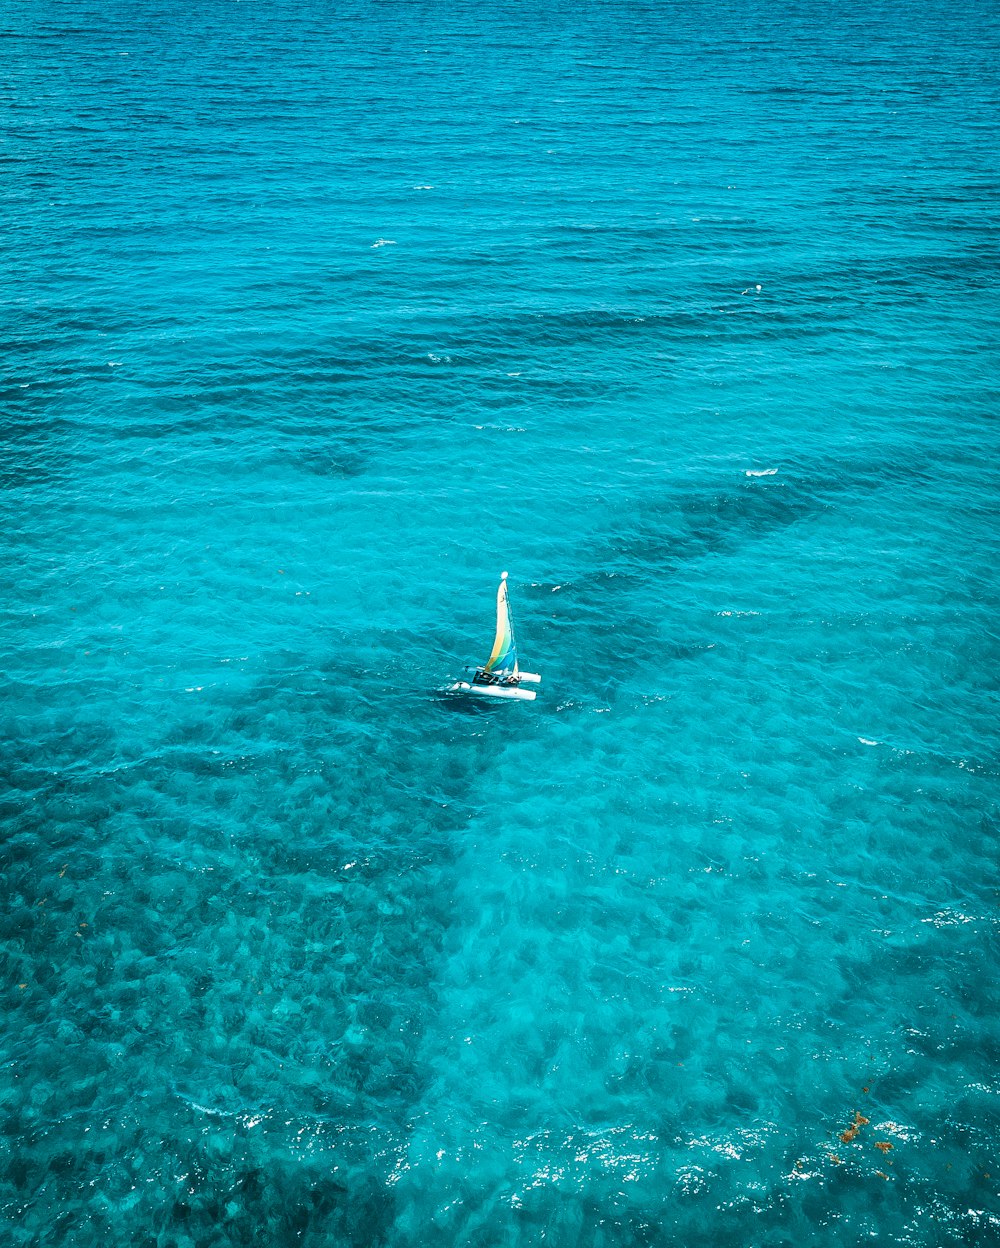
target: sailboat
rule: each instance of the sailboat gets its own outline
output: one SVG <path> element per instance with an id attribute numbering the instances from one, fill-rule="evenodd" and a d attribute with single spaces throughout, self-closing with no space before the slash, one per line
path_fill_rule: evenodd
<path id="1" fill-rule="evenodd" d="M 508 593 L 508 573 L 503 571 L 497 593 L 497 615 L 496 634 L 492 651 L 485 665 L 474 669 L 471 679 L 459 681 L 449 687 L 449 692 L 521 700 L 535 700 L 536 690 L 522 686 L 541 683 L 540 675 L 521 671 L 518 664 L 517 650 Z"/>

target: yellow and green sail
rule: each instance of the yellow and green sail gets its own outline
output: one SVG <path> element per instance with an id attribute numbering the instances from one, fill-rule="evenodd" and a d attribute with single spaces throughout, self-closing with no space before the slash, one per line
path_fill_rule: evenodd
<path id="1" fill-rule="evenodd" d="M 507 589 L 507 573 L 503 571 L 497 595 L 497 622 L 495 639 L 492 651 L 484 669 L 487 673 L 500 672 L 511 672 L 516 676 L 518 672 L 516 647 Z"/>

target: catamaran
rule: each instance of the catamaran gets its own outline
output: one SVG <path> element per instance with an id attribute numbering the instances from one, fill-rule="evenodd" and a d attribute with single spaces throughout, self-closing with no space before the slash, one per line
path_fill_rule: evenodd
<path id="1" fill-rule="evenodd" d="M 474 673 L 469 680 L 459 681 L 449 687 L 449 692 L 522 700 L 535 700 L 535 689 L 523 688 L 524 684 L 539 684 L 541 675 L 521 671 L 518 664 L 517 650 L 508 593 L 508 573 L 503 571 L 497 593 L 497 620 L 495 641 L 489 658 L 484 666 L 469 670 Z"/>

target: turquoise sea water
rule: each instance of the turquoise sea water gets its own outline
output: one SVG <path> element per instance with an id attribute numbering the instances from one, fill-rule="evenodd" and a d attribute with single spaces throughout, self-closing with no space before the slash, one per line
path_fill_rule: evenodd
<path id="1" fill-rule="evenodd" d="M 9 1245 L 275 1246 L 985 1245 L 1000 1242 L 998 583 L 998 13 L 994 4 L 573 3 L 12 3 L 3 10 L 2 262 L 3 844 L 0 1208 Z M 534 705 L 456 705 L 435 691 L 489 651 L 497 576 L 508 568 L 524 661 L 545 679 Z"/>

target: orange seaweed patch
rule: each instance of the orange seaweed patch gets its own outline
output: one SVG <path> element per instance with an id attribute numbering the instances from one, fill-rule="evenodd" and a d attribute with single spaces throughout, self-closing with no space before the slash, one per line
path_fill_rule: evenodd
<path id="1" fill-rule="evenodd" d="M 887 1153 L 893 1149 L 893 1144 L 888 1141 L 875 1141 L 875 1147 L 884 1153 Z"/>
<path id="2" fill-rule="evenodd" d="M 859 1132 L 861 1126 L 868 1124 L 869 1119 L 861 1114 L 860 1111 L 855 1111 L 854 1119 L 852 1123 L 839 1137 L 843 1143 L 850 1143 L 855 1139 Z"/>

